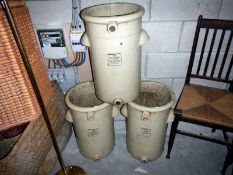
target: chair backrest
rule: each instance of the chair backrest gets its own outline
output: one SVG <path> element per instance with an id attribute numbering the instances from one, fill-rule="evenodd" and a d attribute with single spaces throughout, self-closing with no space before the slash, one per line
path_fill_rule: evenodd
<path id="1" fill-rule="evenodd" d="M 209 19 L 205 19 L 200 15 L 198 19 L 191 54 L 188 69 L 186 77 L 185 84 L 189 84 L 191 78 L 196 78 L 216 81 L 221 82 L 228 83 L 230 84 L 229 88 L 232 92 L 233 86 L 232 87 L 233 81 L 233 44 L 232 40 L 233 34 L 233 21 L 227 20 Z"/>

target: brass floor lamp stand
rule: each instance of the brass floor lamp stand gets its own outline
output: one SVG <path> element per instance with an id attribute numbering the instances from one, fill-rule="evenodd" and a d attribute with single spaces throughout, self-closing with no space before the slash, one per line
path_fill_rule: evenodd
<path id="1" fill-rule="evenodd" d="M 56 138 L 49 119 L 48 116 L 42 97 L 37 84 L 31 67 L 24 48 L 19 36 L 11 11 L 8 4 L 7 0 L 0 0 L 2 6 L 6 15 L 8 21 L 12 31 L 18 47 L 25 67 L 29 76 L 32 85 L 35 93 L 42 112 L 45 121 L 51 137 L 52 139 L 53 145 L 57 155 L 60 164 L 62 169 L 58 172 L 55 174 L 60 175 L 64 174 L 67 175 L 71 175 L 69 174 L 76 175 L 87 175 L 86 171 L 81 168 L 82 167 L 74 166 L 65 166 L 62 156 L 57 143 Z"/>

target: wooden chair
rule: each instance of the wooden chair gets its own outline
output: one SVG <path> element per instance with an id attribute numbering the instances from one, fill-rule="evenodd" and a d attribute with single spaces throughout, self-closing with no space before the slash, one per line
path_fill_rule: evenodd
<path id="1" fill-rule="evenodd" d="M 233 145 L 232 141 L 230 141 L 227 135 L 227 132 L 233 132 L 233 67 L 233 54 L 229 52 L 230 49 L 233 45 L 232 39 L 233 33 L 233 21 L 210 19 L 205 19 L 200 16 L 199 17 L 196 28 L 189 64 L 184 86 L 180 97 L 175 107 L 175 118 L 173 123 L 172 123 L 168 145 L 167 159 L 170 155 L 176 134 L 179 134 L 196 138 L 224 145 L 226 145 L 228 149 L 228 153 L 226 157 L 222 171 L 224 174 L 228 165 L 232 163 L 233 155 L 232 151 Z M 195 134 L 190 132 L 178 130 L 178 125 L 180 121 L 203 126 L 212 128 L 214 130 L 218 129 L 223 131 L 224 140 L 208 137 L 201 134 Z M 226 83 L 227 90 L 220 89 L 194 84 L 195 82 L 199 82 L 202 81 L 213 81 L 217 83 Z M 197 81 L 193 80 L 195 79 L 200 79 Z M 200 52 L 197 52 L 199 48 Z"/>

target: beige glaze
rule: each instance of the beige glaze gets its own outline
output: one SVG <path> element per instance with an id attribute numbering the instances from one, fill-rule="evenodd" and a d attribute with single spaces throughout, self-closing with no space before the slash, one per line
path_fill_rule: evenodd
<path id="1" fill-rule="evenodd" d="M 146 32 L 141 29 L 141 19 L 144 12 L 144 8 L 136 4 L 124 3 L 115 3 L 113 4 L 105 4 L 89 7 L 85 9 L 81 12 L 81 18 L 85 21 L 86 31 L 82 37 L 81 42 L 85 45 L 89 47 L 93 76 L 95 83 L 96 94 L 98 98 L 105 102 L 119 104 L 130 102 L 138 96 L 140 87 L 141 59 L 141 46 L 149 40 L 149 38 Z"/>
<path id="2" fill-rule="evenodd" d="M 121 112 L 126 118 L 126 126 L 127 144 L 127 148 L 130 154 L 137 159 L 144 162 L 156 159 L 162 155 L 166 133 L 167 127 L 167 122 L 172 120 L 168 118 L 173 117 L 173 112 L 171 109 L 171 107 L 174 102 L 174 95 L 169 88 L 165 85 L 158 82 L 141 82 L 141 90 L 139 96 L 134 101 L 127 104 L 122 107 Z"/>
<path id="3" fill-rule="evenodd" d="M 65 101 L 69 109 L 67 113 L 66 118 L 68 121 L 73 122 L 74 129 L 79 150 L 81 154 L 90 159 L 96 160 L 106 156 L 113 150 L 115 142 L 114 126 L 113 122 L 113 118 L 118 112 L 118 108 L 108 103 L 104 103 L 97 99 L 95 95 L 94 84 L 93 82 L 85 82 L 87 83 L 82 83 L 70 89 L 66 94 Z"/>

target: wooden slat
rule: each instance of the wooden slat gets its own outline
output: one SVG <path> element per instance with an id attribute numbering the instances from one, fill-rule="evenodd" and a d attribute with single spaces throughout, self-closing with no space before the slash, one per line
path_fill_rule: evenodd
<path id="1" fill-rule="evenodd" d="M 201 24 L 201 28 L 208 28 L 217 29 L 215 28 L 220 29 L 227 30 L 231 30 L 233 29 L 233 25 L 232 21 L 228 20 L 224 20 L 208 19 L 202 19 Z"/>
<path id="2" fill-rule="evenodd" d="M 208 69 L 209 63 L 211 57 L 212 49 L 213 51 L 213 46 L 215 41 L 217 30 L 218 29 L 215 29 L 213 35 L 211 42 L 210 48 L 208 54 L 207 59 L 205 65 L 204 72 L 203 76 L 204 75 L 205 77 Z"/>
<path id="3" fill-rule="evenodd" d="M 233 145 L 231 142 L 225 142 L 225 141 L 214 138 L 211 138 L 204 135 L 201 135 L 193 133 L 186 131 L 177 130 L 176 133 L 178 133 L 178 134 L 187 136 L 196 138 L 208 141 L 215 143 L 224 145 L 231 146 Z"/>
<path id="4" fill-rule="evenodd" d="M 219 55 L 219 54 L 221 50 L 222 45 L 224 38 L 225 34 L 225 30 L 223 30 L 221 36 L 217 51 L 213 65 L 210 77 L 213 77 L 215 70 Z"/>
<path id="5" fill-rule="evenodd" d="M 198 65 L 197 71 L 196 75 L 197 74 L 198 76 L 200 71 L 201 65 L 203 58 L 204 53 L 207 40 L 209 31 L 209 29 L 206 29 L 204 40 L 202 47 L 201 53 Z"/>
<path id="6" fill-rule="evenodd" d="M 231 81 L 230 80 L 220 79 L 218 78 L 205 76 L 201 75 L 191 74 L 191 77 L 196 78 L 210 80 L 220 82 L 227 83 L 231 83 Z"/>
<path id="7" fill-rule="evenodd" d="M 232 39 L 233 34 L 233 30 L 232 30 L 229 38 L 228 41 L 225 53 L 224 54 L 224 55 L 220 69 L 218 76 L 218 78 L 222 78 L 221 77 L 224 67 L 226 60 L 228 54 Z"/>
<path id="8" fill-rule="evenodd" d="M 232 55 L 230 63 L 226 74 L 225 80 L 228 80 L 229 78 L 230 73 L 232 69 L 233 63 L 233 55 Z"/>

